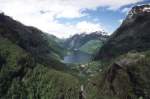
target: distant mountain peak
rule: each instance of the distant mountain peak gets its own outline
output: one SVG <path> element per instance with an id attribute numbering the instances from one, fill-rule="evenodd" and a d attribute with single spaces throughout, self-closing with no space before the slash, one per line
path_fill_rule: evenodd
<path id="1" fill-rule="evenodd" d="M 103 30 L 98 30 L 100 31 L 94 31 L 89 33 L 85 32 L 78 33 L 76 34 L 71 36 L 71 37 L 76 36 L 83 36 L 83 37 L 87 35 L 95 34 L 100 35 L 108 35 L 108 33 L 107 32 Z"/>
<path id="2" fill-rule="evenodd" d="M 132 8 L 129 12 L 127 18 L 132 18 L 133 16 L 147 13 L 150 13 L 150 4 L 144 4 L 140 5 L 137 5 Z"/>
<path id="3" fill-rule="evenodd" d="M 109 34 L 103 30 L 101 31 L 96 31 L 91 33 L 99 34 L 106 35 Z"/>

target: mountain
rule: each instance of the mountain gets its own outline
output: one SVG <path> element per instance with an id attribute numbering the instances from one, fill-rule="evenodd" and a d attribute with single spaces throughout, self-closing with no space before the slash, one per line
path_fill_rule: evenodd
<path id="1" fill-rule="evenodd" d="M 58 57 L 60 53 L 60 52 L 56 50 L 59 49 L 59 45 L 53 40 L 52 39 L 48 39 L 46 34 L 45 34 L 41 31 L 33 27 L 25 26 L 22 24 L 14 20 L 9 17 L 4 15 L 5 14 L 0 14 L 0 36 L 3 36 L 1 37 L 6 38 L 12 42 L 26 51 L 32 55 L 35 59 L 37 61 L 42 64 L 45 64 L 51 66 L 51 64 L 55 63 L 55 65 L 58 64 L 63 65 L 58 61 Z M 56 68 L 58 67 L 56 66 L 55 66 Z M 50 40 L 52 41 L 49 41 Z"/>
<path id="2" fill-rule="evenodd" d="M 134 7 L 133 7 L 131 11 L 130 11 L 128 15 L 119 28 L 112 34 L 108 40 L 103 46 L 100 50 L 98 54 L 95 59 L 103 59 L 108 60 L 118 56 L 126 53 L 130 51 L 139 51 L 137 52 L 145 51 L 150 49 L 150 27 L 149 29 L 150 23 L 150 5 L 138 5 Z"/>
<path id="3" fill-rule="evenodd" d="M 84 33 L 78 34 L 75 35 L 71 37 L 66 40 L 65 39 L 64 46 L 71 50 L 78 49 L 88 42 L 92 40 L 100 40 L 102 42 L 107 41 L 105 40 L 109 37 L 105 34 L 108 34 L 106 32 L 99 31 L 93 32 L 89 34 Z"/>
<path id="4" fill-rule="evenodd" d="M 0 99 L 86 99 L 150 99 L 150 32 L 149 25 L 150 27 L 150 5 L 139 5 L 132 8 L 128 15 L 121 25 L 110 37 L 106 35 L 102 32 L 96 32 L 89 34 L 78 34 L 71 37 L 66 40 L 62 40 L 52 35 L 47 34 L 33 27 L 23 25 L 23 24 L 2 13 L 0 15 Z M 90 61 L 83 63 L 76 64 L 79 60 L 85 59 L 96 51 L 97 51 L 97 48 L 101 50 L 96 54 L 96 59 L 99 61 L 92 61 L 90 58 Z M 75 60 L 75 64 L 67 64 L 61 63 L 61 58 L 68 54 L 68 50 L 73 53 L 69 54 L 69 59 Z"/>
<path id="5" fill-rule="evenodd" d="M 133 7 L 126 18 L 123 22 L 121 26 L 113 33 L 105 44 L 101 48 L 99 53 L 96 57 L 102 64 L 103 68 L 101 70 L 98 75 L 94 76 L 91 80 L 89 84 L 91 86 L 89 92 L 90 94 L 94 89 L 95 93 L 92 97 L 94 99 L 150 99 L 150 79 L 149 81 L 150 73 L 150 27 L 149 29 L 150 23 L 150 5 L 138 5 L 134 7 Z"/>
<path id="6" fill-rule="evenodd" d="M 11 17 L 7 16 L 2 13 L 1 15 L 0 13 L 0 99 L 78 99 L 79 95 L 80 87 L 79 81 L 77 78 L 66 72 L 67 69 L 66 66 L 59 61 L 56 56 L 58 55 L 59 57 L 59 51 L 55 50 L 59 45 L 54 41 L 56 40 L 50 40 L 47 38 L 47 34 L 45 34 L 41 31 L 33 27 L 26 26 L 17 21 L 13 20 Z M 54 44 L 52 43 L 56 43 L 55 47 L 53 46 Z"/>

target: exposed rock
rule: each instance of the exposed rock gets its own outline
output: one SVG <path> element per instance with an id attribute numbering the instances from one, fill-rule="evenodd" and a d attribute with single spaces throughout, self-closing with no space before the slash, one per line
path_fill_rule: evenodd
<path id="1" fill-rule="evenodd" d="M 150 13 L 150 4 L 145 4 L 147 5 L 138 5 L 134 7 L 133 7 L 131 11 L 129 11 L 127 18 L 131 18 L 136 15 L 146 13 Z"/>

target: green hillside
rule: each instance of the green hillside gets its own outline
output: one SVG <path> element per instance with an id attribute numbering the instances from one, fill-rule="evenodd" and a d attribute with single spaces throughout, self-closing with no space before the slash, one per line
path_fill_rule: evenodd
<path id="1" fill-rule="evenodd" d="M 62 59 L 67 53 L 67 48 L 64 48 L 62 45 L 63 40 L 62 42 L 62 40 L 52 35 L 48 34 L 44 34 L 45 36 L 43 37 L 47 40 L 50 47 L 50 50 L 54 52 L 53 54 L 55 55 L 53 56 L 57 58 L 55 59 Z"/>
<path id="2" fill-rule="evenodd" d="M 149 69 L 150 71 L 150 51 L 145 51 L 147 52 L 136 53 L 138 52 L 131 52 L 121 56 L 113 60 L 114 61 L 108 64 L 110 65 L 104 65 L 106 66 L 104 70 L 100 72 L 97 76 L 92 77 L 87 86 L 87 92 L 89 93 L 89 97 L 93 97 L 88 99 L 125 99 L 125 97 L 129 97 L 126 99 L 148 99 L 150 96 L 150 79 L 149 81 L 150 74 Z M 92 90 L 89 90 L 90 89 Z"/>
<path id="3" fill-rule="evenodd" d="M 31 57 L 30 54 L 25 51 L 8 40 L 1 37 L 0 38 L 0 61 L 1 65 L 0 70 L 0 98 L 3 99 L 61 99 L 61 97 L 74 99 L 78 99 L 79 85 L 79 84 L 78 80 L 74 77 L 68 74 L 54 70 L 35 62 L 34 58 Z"/>
<path id="4" fill-rule="evenodd" d="M 102 41 L 98 40 L 91 40 L 89 41 L 79 48 L 81 51 L 91 54 L 95 54 L 101 47 L 103 45 Z"/>
<path id="5" fill-rule="evenodd" d="M 0 99 L 78 99 L 79 97 L 79 93 L 80 87 L 79 82 L 77 78 L 68 73 L 64 72 L 67 71 L 67 67 L 63 64 L 57 59 L 54 54 L 59 55 L 60 55 L 57 51 L 57 47 L 56 42 L 47 38 L 45 38 L 45 34 L 37 29 L 32 27 L 28 27 L 21 24 L 7 16 L 3 15 L 0 15 Z M 50 41 L 52 42 L 47 42 Z"/>

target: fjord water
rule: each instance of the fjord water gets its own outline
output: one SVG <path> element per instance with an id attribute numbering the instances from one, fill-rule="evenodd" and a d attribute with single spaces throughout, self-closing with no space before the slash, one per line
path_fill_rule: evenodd
<path id="1" fill-rule="evenodd" d="M 87 53 L 77 50 L 74 50 L 73 53 L 72 53 L 69 55 L 65 56 L 63 62 L 66 63 L 86 63 L 90 61 L 91 61 L 91 55 Z"/>

